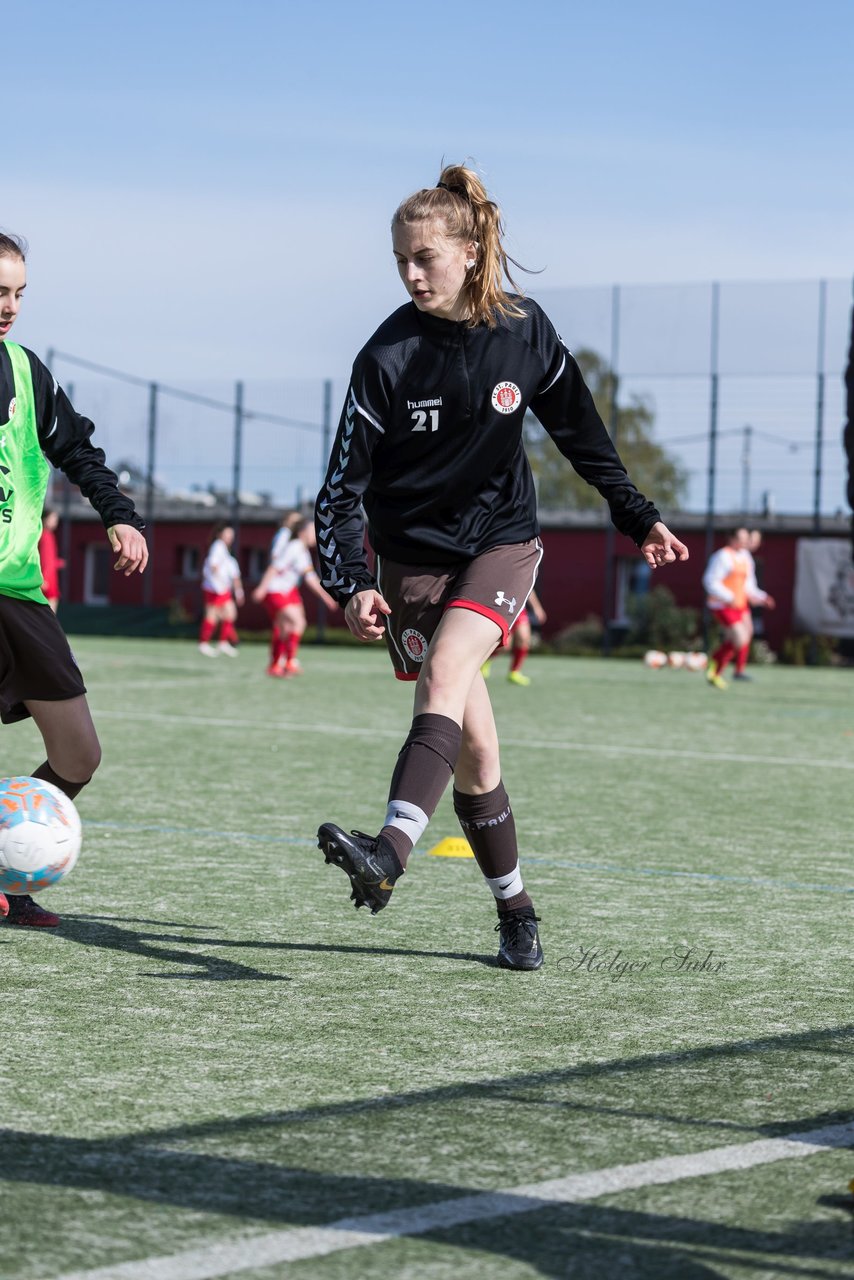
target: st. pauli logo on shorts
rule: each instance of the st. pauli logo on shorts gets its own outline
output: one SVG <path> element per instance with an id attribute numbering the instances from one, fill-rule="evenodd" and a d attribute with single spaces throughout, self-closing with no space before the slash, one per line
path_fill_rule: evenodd
<path id="1" fill-rule="evenodd" d="M 407 655 L 412 661 L 420 663 L 423 662 L 427 652 L 427 642 L 424 636 L 416 630 L 412 629 L 406 629 L 402 635 L 402 643 Z"/>
<path id="2" fill-rule="evenodd" d="M 9 404 L 7 421 L 11 421 L 15 413 L 16 409 L 16 397 L 13 396 Z"/>
<path id="3" fill-rule="evenodd" d="M 492 393 L 491 401 L 495 410 L 502 414 L 510 414 L 517 410 L 521 403 L 521 391 L 515 383 L 509 381 L 505 381 L 497 384 Z"/>

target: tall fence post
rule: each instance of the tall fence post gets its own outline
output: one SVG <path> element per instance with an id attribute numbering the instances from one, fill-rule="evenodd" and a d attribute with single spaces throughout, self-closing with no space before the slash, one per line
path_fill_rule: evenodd
<path id="1" fill-rule="evenodd" d="M 60 579 L 62 587 L 62 595 L 67 598 L 70 592 L 71 528 L 70 518 L 71 502 L 71 481 L 63 474 L 62 528 L 61 547 L 61 559 L 65 562 L 60 572 Z M 45 366 L 53 376 L 53 366 L 56 356 L 55 348 L 51 347 L 46 351 Z M 69 383 L 65 392 L 73 405 L 74 395 L 74 383 Z"/>
<path id="2" fill-rule="evenodd" d="M 70 514 L 71 510 L 71 481 L 63 474 L 62 521 L 61 558 L 64 562 L 63 567 L 60 571 L 60 577 L 62 585 L 62 595 L 67 598 L 70 594 L 71 528 Z M 74 398 L 74 383 L 69 383 L 66 389 L 66 394 L 73 405 Z"/>
<path id="3" fill-rule="evenodd" d="M 719 375 L 718 370 L 719 336 L 720 287 L 718 282 L 713 282 L 711 298 L 710 339 L 710 406 L 706 521 L 705 532 L 705 560 L 707 563 L 713 551 L 714 537 L 715 493 L 717 458 Z M 703 622 L 703 641 L 705 650 L 709 648 L 709 608 L 704 605 Z"/>
<path id="4" fill-rule="evenodd" d="M 329 379 L 324 379 L 323 386 L 322 422 L 321 442 L 322 446 L 321 471 L 321 480 L 325 478 L 329 455 L 331 448 L 332 396 L 333 382 Z M 325 643 L 326 632 L 327 610 L 325 605 L 322 600 L 318 602 L 317 617 L 317 644 Z"/>
<path id="5" fill-rule="evenodd" d="M 321 440 L 322 449 L 321 466 L 321 480 L 325 478 L 331 447 L 332 401 L 333 384 L 331 379 L 325 379 L 323 385 L 322 433 Z"/>
<path id="6" fill-rule="evenodd" d="M 606 527 L 602 652 L 605 657 L 610 656 L 613 642 L 613 632 L 615 584 L 615 528 L 609 517 Z M 619 429 L 618 391 L 619 334 L 620 322 L 620 286 L 615 284 L 612 288 L 611 325 L 611 352 L 610 356 L 611 378 L 611 393 L 609 411 L 609 431 L 613 445 L 617 448 Z"/>
<path id="7" fill-rule="evenodd" d="M 155 559 L 154 542 L 155 538 L 154 517 L 154 501 L 158 405 L 158 384 L 152 381 L 149 386 L 145 508 L 144 513 L 149 560 L 146 572 L 143 576 L 143 597 L 146 607 L 152 604 L 155 570 Z"/>
<path id="8" fill-rule="evenodd" d="M 741 504 L 742 514 L 745 519 L 749 516 L 750 506 L 751 467 L 752 439 L 753 429 L 751 425 L 745 425 L 743 429 L 742 464 L 742 499 Z"/>
<path id="9" fill-rule="evenodd" d="M 240 503 L 240 492 L 242 480 L 242 445 L 244 414 L 244 384 L 239 379 L 235 384 L 234 415 L 233 468 L 231 514 L 231 523 L 235 532 L 234 549 L 239 546 Z"/>
<path id="10" fill-rule="evenodd" d="M 820 280 L 819 285 L 818 339 L 817 346 L 817 387 L 813 516 L 813 532 L 817 537 L 821 531 L 821 499 L 823 456 L 823 442 L 825 387 L 825 354 L 827 295 L 827 280 Z"/>

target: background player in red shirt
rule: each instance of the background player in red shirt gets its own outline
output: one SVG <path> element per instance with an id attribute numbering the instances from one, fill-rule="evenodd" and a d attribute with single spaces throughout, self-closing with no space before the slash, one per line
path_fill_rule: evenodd
<path id="1" fill-rule="evenodd" d="M 39 542 L 39 554 L 43 577 L 42 589 L 53 612 L 57 612 L 60 596 L 59 571 L 65 567 L 65 561 L 59 557 L 56 535 L 59 519 L 58 513 L 54 509 L 45 507 L 42 518 L 42 532 Z"/>

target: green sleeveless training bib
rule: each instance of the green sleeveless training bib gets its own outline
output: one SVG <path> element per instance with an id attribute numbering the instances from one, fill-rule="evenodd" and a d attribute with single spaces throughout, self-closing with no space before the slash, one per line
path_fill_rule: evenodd
<path id="1" fill-rule="evenodd" d="M 5 346 L 11 361 L 14 379 L 15 396 L 8 408 L 8 421 L 0 426 L 0 594 L 47 604 L 42 588 L 43 579 L 38 548 L 42 527 L 42 514 L 49 476 L 49 467 L 40 446 L 31 369 L 28 357 L 21 347 L 7 341 Z M 0 404 L 0 417 L 6 416 L 6 406 Z"/>

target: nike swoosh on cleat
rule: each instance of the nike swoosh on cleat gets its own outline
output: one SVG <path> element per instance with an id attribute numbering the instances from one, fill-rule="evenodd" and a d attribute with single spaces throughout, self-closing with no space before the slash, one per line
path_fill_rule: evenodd
<path id="1" fill-rule="evenodd" d="M 389 891 L 393 890 L 393 883 L 389 883 L 388 879 L 384 878 L 379 884 L 379 888 L 383 890 Z"/>

